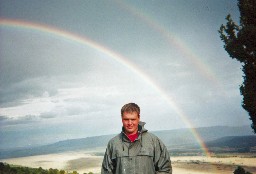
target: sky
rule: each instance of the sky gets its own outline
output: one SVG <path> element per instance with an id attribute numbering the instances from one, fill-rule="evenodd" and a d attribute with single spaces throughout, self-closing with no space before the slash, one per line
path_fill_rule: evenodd
<path id="1" fill-rule="evenodd" d="M 226 23 L 225 18 L 230 13 L 232 18 L 239 23 L 239 12 L 236 0 L 217 0 L 213 1 L 203 0 L 168 0 L 140 0 L 120 1 L 110 0 L 106 1 L 80 0 L 73 1 L 65 0 L 11 0 L 0 0 L 0 142 L 0 148 L 9 148 L 21 146 L 31 146 L 50 143 L 62 140 L 110 134 L 117 134 L 122 129 L 120 110 L 123 105 L 130 102 L 137 103 L 141 109 L 141 120 L 147 123 L 145 127 L 151 131 L 213 126 L 239 126 L 250 125 L 249 115 L 241 106 L 242 97 L 239 88 L 243 80 L 240 62 L 231 59 L 224 49 L 218 31 L 220 25 Z"/>

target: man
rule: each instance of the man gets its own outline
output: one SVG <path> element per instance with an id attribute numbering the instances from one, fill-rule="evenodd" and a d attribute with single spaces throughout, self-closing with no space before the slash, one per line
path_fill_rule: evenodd
<path id="1" fill-rule="evenodd" d="M 101 174 L 166 174 L 171 174 L 172 172 L 170 157 L 168 152 L 165 146 L 159 138 L 152 134 L 147 131 L 144 127 L 144 123 L 140 121 L 140 109 L 138 105 L 134 103 L 128 103 L 122 107 L 121 112 L 123 127 L 122 132 L 118 135 L 110 140 L 107 147 L 104 157 L 102 165 Z"/>

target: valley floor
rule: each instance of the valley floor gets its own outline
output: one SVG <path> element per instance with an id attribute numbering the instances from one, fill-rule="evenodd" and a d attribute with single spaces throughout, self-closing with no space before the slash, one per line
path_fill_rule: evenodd
<path id="1" fill-rule="evenodd" d="M 214 157 L 196 156 L 190 156 L 172 157 L 173 174 L 230 174 L 239 166 L 243 166 L 247 172 L 256 173 L 256 155 L 229 155 L 227 156 Z M 67 171 L 77 171 L 81 174 L 91 172 L 96 173 L 100 173 L 100 169 L 103 157 L 101 156 L 94 156 L 95 152 L 89 151 L 82 151 L 78 152 L 69 152 L 57 154 L 41 155 L 37 156 L 23 157 L 19 158 L 5 159 L 0 160 L 1 162 L 5 162 L 9 164 L 13 164 L 37 168 L 40 167 L 47 169 L 52 168 L 63 169 Z"/>

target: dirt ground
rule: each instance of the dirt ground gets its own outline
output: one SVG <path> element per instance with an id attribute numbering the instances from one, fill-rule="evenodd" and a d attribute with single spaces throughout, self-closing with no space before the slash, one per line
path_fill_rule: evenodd
<path id="1" fill-rule="evenodd" d="M 247 172 L 256 173 L 256 157 L 244 156 L 235 156 L 214 157 L 196 156 L 192 156 L 172 157 L 173 174 L 230 174 L 239 166 L 243 166 Z M 100 173 L 100 169 L 103 157 L 101 156 L 93 156 L 94 152 L 83 151 L 78 152 L 68 152 L 57 154 L 42 155 L 26 157 L 7 159 L 0 160 L 1 162 L 5 162 L 11 164 L 19 165 L 37 168 L 40 167 L 47 169 L 52 168 L 63 169 L 67 171 L 77 171 L 81 174 L 91 172 L 96 173 Z"/>
<path id="2" fill-rule="evenodd" d="M 242 166 L 247 171 L 254 173 L 256 172 L 256 158 L 239 156 L 225 157 L 214 157 L 194 156 L 186 156 L 182 157 L 173 157 L 172 159 L 173 173 L 176 174 L 203 174 L 201 173 L 210 174 L 229 174 L 233 173 L 237 166 Z"/>

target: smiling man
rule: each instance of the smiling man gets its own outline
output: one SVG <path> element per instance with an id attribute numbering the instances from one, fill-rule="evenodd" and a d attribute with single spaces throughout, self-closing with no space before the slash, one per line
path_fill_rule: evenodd
<path id="1" fill-rule="evenodd" d="M 171 174 L 172 172 L 170 157 L 166 147 L 160 139 L 151 133 L 148 132 L 144 127 L 145 123 L 140 122 L 140 109 L 138 105 L 134 103 L 128 103 L 122 107 L 121 112 L 122 121 L 123 125 L 122 132 L 118 135 L 110 140 L 107 147 L 104 157 L 102 165 L 101 174 L 167 174 Z"/>

